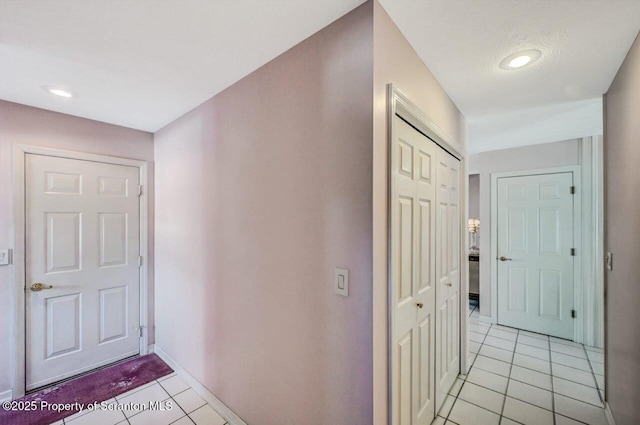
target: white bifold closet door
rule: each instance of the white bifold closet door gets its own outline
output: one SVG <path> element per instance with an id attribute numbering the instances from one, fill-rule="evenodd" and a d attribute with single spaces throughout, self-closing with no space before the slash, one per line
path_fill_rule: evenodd
<path id="1" fill-rule="evenodd" d="M 430 424 L 459 372 L 459 264 L 460 235 L 459 228 L 459 162 L 427 137 L 396 116 L 394 124 L 395 138 L 392 142 L 391 163 L 391 320 L 392 331 L 391 350 L 391 387 L 392 421 L 393 425 L 426 425 Z"/>
<path id="2" fill-rule="evenodd" d="M 437 188 L 436 195 L 436 306 L 436 365 L 435 369 L 436 379 L 436 412 L 440 408 L 449 390 L 460 372 L 459 318 L 460 294 L 460 192 L 459 188 L 460 176 L 460 162 L 440 147 L 437 154 L 436 177 Z"/>

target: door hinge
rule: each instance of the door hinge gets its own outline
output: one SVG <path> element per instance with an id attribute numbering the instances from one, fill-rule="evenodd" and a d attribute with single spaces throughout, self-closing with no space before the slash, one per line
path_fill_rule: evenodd
<path id="1" fill-rule="evenodd" d="M 571 316 L 572 318 L 576 318 L 577 316 L 576 310 L 574 309 L 572 309 L 571 312 Z"/>
<path id="2" fill-rule="evenodd" d="M 143 329 L 145 328 L 141 325 L 137 327 L 138 333 L 138 335 L 141 339 L 143 335 Z"/>
<path id="3" fill-rule="evenodd" d="M 141 267 L 142 267 L 143 263 L 143 257 L 141 256 L 139 256 L 138 263 L 139 263 L 138 266 Z"/>
<path id="4" fill-rule="evenodd" d="M 575 186 L 571 186 L 570 191 L 571 194 L 575 194 L 576 188 Z"/>
<path id="5" fill-rule="evenodd" d="M 576 256 L 576 250 L 575 248 L 571 248 L 571 256 Z"/>
<path id="6" fill-rule="evenodd" d="M 139 197 L 143 195 L 143 185 L 139 185 L 139 188 L 138 193 Z"/>

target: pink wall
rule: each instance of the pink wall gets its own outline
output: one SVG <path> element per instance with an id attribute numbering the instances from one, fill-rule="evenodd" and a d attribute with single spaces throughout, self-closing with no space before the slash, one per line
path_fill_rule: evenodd
<path id="1" fill-rule="evenodd" d="M 640 424 L 640 310 L 638 306 L 640 299 L 640 263 L 637 256 L 640 251 L 640 223 L 638 219 L 640 208 L 640 181 L 638 177 L 638 166 L 640 159 L 640 38 L 637 38 L 606 94 L 605 109 L 605 250 L 613 253 L 613 270 L 605 272 L 606 286 L 606 323 L 605 327 L 606 345 L 606 395 L 617 425 Z"/>
<path id="2" fill-rule="evenodd" d="M 381 6 L 375 1 L 374 6 L 374 77 L 373 194 L 373 302 L 374 424 L 379 425 L 387 423 L 387 290 L 387 151 L 388 147 L 387 124 L 387 84 L 392 83 L 414 103 L 449 136 L 448 141 L 462 153 L 466 153 L 467 125 L 463 116 L 401 33 Z"/>
<path id="3" fill-rule="evenodd" d="M 372 100 L 373 68 L 372 3 L 366 3 L 155 134 L 156 182 L 156 277 L 157 345 L 181 365 L 249 424 L 368 425 L 372 424 L 372 210 Z M 350 294 L 347 298 L 333 294 L 333 274 L 336 267 L 350 269 Z"/>
<path id="4" fill-rule="evenodd" d="M 149 161 L 153 161 L 153 134 L 39 109 L 0 100 L 0 248 L 13 248 L 13 242 L 10 238 L 13 226 L 11 216 L 13 210 L 12 197 L 12 161 L 14 144 L 23 144 L 137 159 Z M 14 312 L 10 297 L 11 277 L 13 273 L 13 266 L 0 266 L 0 342 L 0 393 L 11 388 L 10 366 L 12 361 L 11 340 L 12 331 L 11 326 Z M 149 235 L 153 236 L 153 187 L 150 187 L 151 204 L 149 230 Z M 153 297 L 153 277 L 151 273 L 149 283 L 151 292 L 149 297 Z M 153 182 L 153 170 L 151 166 L 149 181 Z M 148 314 L 153 325 L 153 309 Z M 150 270 L 153 269 L 153 258 L 150 258 Z"/>

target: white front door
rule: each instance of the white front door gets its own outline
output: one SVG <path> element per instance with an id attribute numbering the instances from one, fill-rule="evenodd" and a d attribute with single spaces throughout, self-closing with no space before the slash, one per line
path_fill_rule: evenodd
<path id="1" fill-rule="evenodd" d="M 429 425 L 435 416 L 434 380 L 433 376 L 435 309 L 435 237 L 435 179 L 436 145 L 396 116 L 394 125 L 396 133 L 391 156 L 392 195 L 391 206 L 392 300 L 394 327 L 392 346 L 392 405 L 394 425 Z"/>
<path id="2" fill-rule="evenodd" d="M 498 239 L 498 324 L 568 339 L 574 339 L 574 325 L 571 315 L 574 303 L 574 258 L 572 254 L 574 232 L 572 187 L 573 183 L 573 172 L 499 178 L 497 199 L 498 205 L 497 229 Z"/>
<path id="3" fill-rule="evenodd" d="M 139 353 L 139 338 L 138 334 L 140 298 L 139 271 L 139 169 L 134 167 L 30 154 L 25 155 L 26 190 L 26 389 L 30 390 Z"/>
<path id="4" fill-rule="evenodd" d="M 435 368 L 436 378 L 436 411 L 442 406 L 448 392 L 460 372 L 459 344 L 460 312 L 459 308 L 460 300 L 460 203 L 461 196 L 459 188 L 460 176 L 460 162 L 455 158 L 440 148 L 437 155 L 436 174 L 437 191 L 436 196 L 436 319 L 436 364 Z"/>

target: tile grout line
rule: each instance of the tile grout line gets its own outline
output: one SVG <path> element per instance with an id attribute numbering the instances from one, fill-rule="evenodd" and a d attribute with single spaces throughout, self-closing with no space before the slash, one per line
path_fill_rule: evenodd
<path id="1" fill-rule="evenodd" d="M 575 358 L 589 361 L 588 354 L 587 356 L 586 349 L 585 351 L 583 346 L 582 348 L 585 352 L 585 355 L 588 357 L 581 357 L 570 354 L 552 349 L 550 349 L 550 352 L 567 356 L 573 357 Z M 577 347 L 571 347 L 574 348 L 579 348 Z"/>
<path id="2" fill-rule="evenodd" d="M 594 380 L 596 387 L 596 391 L 601 402 L 604 409 L 605 403 L 605 402 L 600 392 L 599 384 L 597 378 L 596 380 L 595 372 L 593 368 L 592 362 L 588 354 L 584 344 L 582 344 L 583 351 L 585 352 L 585 355 L 587 355 L 587 359 L 589 366 L 591 370 L 592 377 Z"/>
<path id="3" fill-rule="evenodd" d="M 556 416 L 568 418 L 579 423 L 585 423 L 576 419 L 556 412 L 556 407 L 554 381 L 555 376 L 553 370 L 553 362 L 551 358 L 551 353 L 556 353 L 567 356 L 584 360 L 584 358 L 557 351 L 551 349 L 552 342 L 551 337 L 547 336 L 547 347 L 549 370 L 550 374 L 547 374 L 538 370 L 518 365 L 520 367 L 531 371 L 548 375 L 551 381 L 552 409 L 553 424 L 556 425 Z M 471 373 L 472 369 L 476 369 L 499 376 L 503 376 L 490 371 L 475 367 L 475 361 L 480 354 L 480 352 L 485 345 L 494 349 L 499 349 L 505 351 L 510 351 L 503 348 L 491 346 L 485 342 L 488 336 L 492 336 L 496 338 L 503 339 L 489 334 L 489 332 L 494 328 L 493 324 L 489 324 L 489 328 L 483 337 L 483 341 L 480 345 L 477 352 L 474 357 L 474 363 L 470 368 L 468 375 Z M 520 330 L 515 329 L 517 332 L 517 336 L 513 352 L 507 387 L 504 397 L 502 412 L 500 416 L 500 424 L 504 418 L 519 424 L 519 422 L 503 416 L 504 410 L 506 403 L 507 394 L 511 379 L 511 375 L 514 363 L 517 345 L 519 342 L 520 336 L 528 336 L 521 333 Z M 562 379 L 572 383 L 580 385 L 588 388 L 595 389 L 598 393 L 600 400 L 602 400 L 598 383 L 595 377 L 595 371 L 593 367 L 593 362 L 586 351 L 586 347 L 584 344 L 580 344 L 586 355 L 586 359 L 589 364 L 591 375 L 594 380 L 596 386 L 595 388 L 585 384 L 561 377 L 557 377 L 558 379 Z M 578 402 L 595 407 L 602 408 L 602 406 L 596 406 L 590 403 L 568 396 L 563 396 Z M 558 365 L 586 373 L 590 372 L 583 369 L 577 368 L 559 363 Z M 520 353 L 523 356 L 537 360 L 544 361 L 546 360 Z M 496 361 L 507 362 L 482 354 L 482 356 Z M 473 403 L 467 402 L 484 410 L 491 411 L 481 406 L 479 406 Z M 495 390 L 473 383 L 482 388 L 496 392 Z M 523 400 L 519 400 L 532 406 L 541 407 Z M 467 378 L 465 377 L 463 385 L 467 382 Z M 562 344 L 566 346 L 574 346 L 569 344 Z M 531 346 L 532 347 L 542 349 L 541 347 Z M 561 344 L 563 342 L 554 341 Z M 522 343 L 526 346 L 530 344 Z M 456 401 L 460 397 L 456 396 Z M 458 393 L 458 396 L 461 392 L 461 389 Z M 448 414 L 446 419 L 447 421 L 449 416 Z M 453 410 L 453 405 L 450 412 Z"/>
<path id="4" fill-rule="evenodd" d="M 553 409 L 549 409 L 535 404 L 523 399 L 511 396 L 514 399 L 524 403 L 547 411 L 553 414 L 556 413 Z M 509 380 L 511 380 L 525 384 L 547 392 L 551 393 L 553 398 L 554 391 L 541 387 L 509 377 Z M 563 394 L 558 394 L 578 402 L 600 408 L 600 406 Z M 499 393 L 499 392 L 493 389 L 477 383 L 472 383 L 472 384 L 487 390 Z M 595 390 L 596 388 L 562 378 L 556 376 L 556 378 L 565 380 Z M 477 369 L 497 376 L 504 377 L 504 376 L 488 370 L 477 367 Z M 528 370 L 546 375 L 552 380 L 551 374 L 549 374 L 530 369 Z M 492 358 L 493 360 L 500 361 L 504 363 L 509 363 L 501 360 Z M 513 364 L 513 366 L 517 366 L 521 368 L 526 368 L 522 366 Z M 468 402 L 482 408 L 483 406 Z M 566 417 L 565 415 L 559 415 Z M 509 419 L 513 421 L 513 419 L 507 418 Z M 577 420 L 572 418 L 570 419 Z"/>
<path id="5" fill-rule="evenodd" d="M 553 424 L 556 425 L 556 414 L 555 397 L 554 382 L 553 367 L 553 363 L 551 353 L 551 339 L 549 336 L 548 340 L 549 352 L 549 357 L 551 384 L 552 406 L 552 410 Z"/>
<path id="6" fill-rule="evenodd" d="M 513 367 L 513 362 L 514 360 L 520 332 L 518 329 L 516 335 L 516 340 L 514 344 L 511 361 L 509 368 L 509 375 L 507 379 L 507 386 L 505 390 L 501 411 L 499 421 L 501 424 L 504 417 L 504 410 L 506 405 L 507 395 L 509 388 L 511 379 L 511 375 Z"/>
<path id="7" fill-rule="evenodd" d="M 449 411 L 446 416 L 445 420 L 445 424 L 449 421 L 449 417 L 455 406 L 458 400 L 460 394 L 463 388 L 467 381 L 467 378 L 471 372 L 474 366 L 474 364 L 479 352 L 484 344 L 484 341 L 488 335 L 488 331 L 484 336 L 483 341 L 480 345 L 479 350 L 478 348 L 478 353 L 474 353 L 474 360 L 472 364 L 467 372 L 464 376 L 463 382 L 460 388 L 455 395 L 453 403 Z M 491 330 L 491 324 L 488 329 Z M 468 316 L 471 317 L 471 316 L 473 312 Z M 474 306 L 474 311 L 476 309 Z M 452 423 L 456 422 L 451 421 Z M 438 414 L 435 415 L 438 416 Z M 446 394 L 449 395 L 451 394 Z"/>

